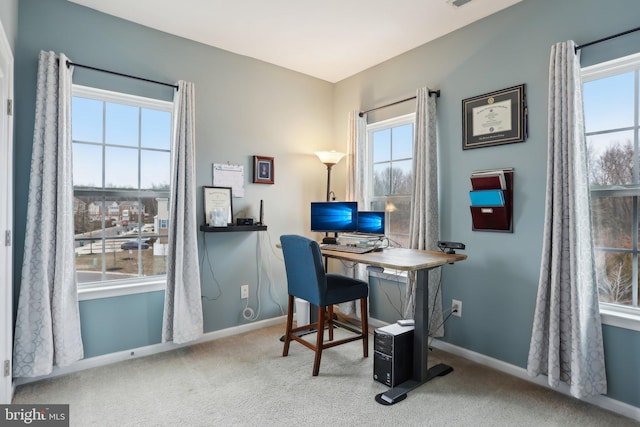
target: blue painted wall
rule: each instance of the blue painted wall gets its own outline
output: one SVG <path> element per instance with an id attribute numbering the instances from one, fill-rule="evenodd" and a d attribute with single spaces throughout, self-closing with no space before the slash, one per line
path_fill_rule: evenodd
<path id="1" fill-rule="evenodd" d="M 468 261 L 443 268 L 443 302 L 449 307 L 453 298 L 463 301 L 463 318 L 453 318 L 447 323 L 445 341 L 517 366 L 526 367 L 538 282 L 543 230 L 547 150 L 546 144 L 548 75 L 550 49 L 554 43 L 572 39 L 581 44 L 637 27 L 640 14 L 640 3 L 633 0 L 526 0 L 505 10 L 335 84 L 334 121 L 336 140 L 346 140 L 345 125 L 348 111 L 374 107 L 415 94 L 416 88 L 423 86 L 442 90 L 437 103 L 438 113 L 441 226 L 441 239 L 465 242 Z M 529 139 L 523 143 L 462 151 L 461 100 L 522 83 L 526 83 L 529 112 Z M 472 232 L 468 197 L 470 172 L 495 167 L 515 167 L 514 234 Z M 637 362 L 640 333 L 606 325 L 604 332 L 610 397 L 640 408 L 640 366 Z M 640 51 L 640 32 L 582 50 L 582 64 L 587 65 L 617 56 Z M 370 116 L 370 122 L 414 110 L 411 102 L 382 110 Z"/>

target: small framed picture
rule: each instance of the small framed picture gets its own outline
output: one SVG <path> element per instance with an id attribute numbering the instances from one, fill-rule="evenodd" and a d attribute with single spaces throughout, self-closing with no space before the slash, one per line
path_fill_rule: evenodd
<path id="1" fill-rule="evenodd" d="M 274 184 L 274 157 L 254 156 L 254 178 L 253 182 L 263 184 Z"/>
<path id="2" fill-rule="evenodd" d="M 463 144 L 463 150 L 521 142 L 525 142 L 528 135 L 527 112 L 525 84 L 516 86 L 467 99 L 462 100 Z"/>
<path id="3" fill-rule="evenodd" d="M 230 224 L 233 224 L 232 201 L 232 187 L 213 187 L 203 186 L 204 200 L 204 206 L 205 224 L 211 227 L 225 227 Z"/>

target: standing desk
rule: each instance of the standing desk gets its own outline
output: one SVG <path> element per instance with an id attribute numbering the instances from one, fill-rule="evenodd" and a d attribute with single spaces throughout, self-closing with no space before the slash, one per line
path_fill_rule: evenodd
<path id="1" fill-rule="evenodd" d="M 434 365 L 430 370 L 427 366 L 428 352 L 428 317 L 426 312 L 428 308 L 428 271 L 443 265 L 465 260 L 468 255 L 460 254 L 447 254 L 442 252 L 400 248 L 386 248 L 381 251 L 359 254 L 321 249 L 322 255 L 329 258 L 410 272 L 415 270 L 416 274 L 414 328 L 413 369 L 412 378 L 382 394 L 381 399 L 388 404 L 392 404 L 405 398 L 406 393 L 416 388 L 437 376 L 447 375 L 453 368 L 443 364 Z"/>

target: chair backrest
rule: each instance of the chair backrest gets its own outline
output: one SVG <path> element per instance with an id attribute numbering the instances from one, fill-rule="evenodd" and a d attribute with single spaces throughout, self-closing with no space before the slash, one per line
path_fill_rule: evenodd
<path id="1" fill-rule="evenodd" d="M 326 293 L 327 284 L 321 252 L 317 242 L 306 237 L 295 235 L 281 235 L 280 240 L 284 257 L 288 286 L 288 294 L 305 300 L 315 305 L 320 306 L 324 305 L 322 302 Z"/>

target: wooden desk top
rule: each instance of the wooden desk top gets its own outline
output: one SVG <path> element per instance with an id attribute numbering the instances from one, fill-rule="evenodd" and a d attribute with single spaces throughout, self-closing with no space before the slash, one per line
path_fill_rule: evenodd
<path id="1" fill-rule="evenodd" d="M 431 251 L 401 248 L 386 248 L 381 251 L 359 254 L 321 249 L 322 254 L 327 257 L 337 259 L 398 270 L 405 271 L 414 271 L 424 269 L 428 269 L 455 262 L 467 259 L 467 255 L 463 254 L 446 254 L 440 251 Z"/>

